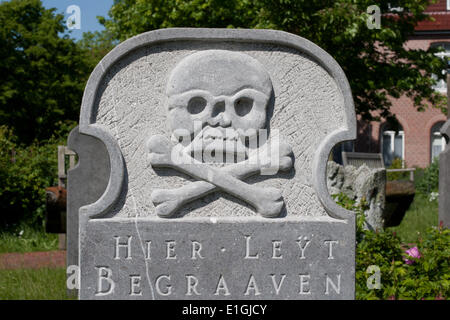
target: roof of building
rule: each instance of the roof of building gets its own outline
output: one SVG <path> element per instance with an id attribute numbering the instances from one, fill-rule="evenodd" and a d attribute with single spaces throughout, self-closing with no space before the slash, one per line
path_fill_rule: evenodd
<path id="1" fill-rule="evenodd" d="M 450 10 L 447 10 L 447 0 L 439 0 L 437 3 L 428 5 L 430 6 L 424 11 L 433 17 L 434 21 L 427 20 L 419 23 L 415 29 L 415 30 L 419 32 L 434 31 L 450 31 Z"/>

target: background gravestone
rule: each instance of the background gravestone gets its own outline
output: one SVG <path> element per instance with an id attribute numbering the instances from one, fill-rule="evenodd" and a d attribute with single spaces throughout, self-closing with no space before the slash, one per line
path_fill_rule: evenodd
<path id="1" fill-rule="evenodd" d="M 367 206 L 364 211 L 365 217 L 365 228 L 372 231 L 383 230 L 390 221 L 389 211 L 385 210 L 386 194 L 386 172 L 384 168 L 370 168 L 364 164 L 358 168 L 351 165 L 342 166 L 333 161 L 329 161 L 327 167 L 327 180 L 328 190 L 331 195 L 337 195 L 342 193 L 360 205 L 363 200 Z"/>
<path id="2" fill-rule="evenodd" d="M 78 126 L 71 131 L 68 140 L 68 146 L 71 150 L 75 151 L 81 160 L 77 163 L 76 167 L 68 171 L 67 198 L 67 226 L 66 230 L 67 240 L 67 266 L 78 265 L 78 214 L 80 207 L 93 203 L 102 196 L 105 190 L 109 179 L 110 170 L 109 159 L 105 146 L 99 139 L 91 136 L 80 134 Z"/>
<path id="3" fill-rule="evenodd" d="M 79 132 L 102 141 L 109 156 L 110 175 L 105 191 L 96 201 L 79 209 L 78 259 L 81 277 L 79 298 L 86 299 L 354 299 L 355 267 L 355 215 L 336 205 L 327 192 L 326 169 L 328 156 L 334 144 L 356 138 L 356 121 L 351 93 L 344 73 L 331 56 L 306 39 L 284 32 L 268 30 L 192 29 L 166 29 L 145 33 L 121 43 L 102 60 L 92 73 L 83 96 Z M 206 152 L 214 141 L 224 146 L 222 152 L 247 159 L 236 163 L 203 163 L 193 156 L 199 151 Z M 249 161 L 262 150 L 268 150 L 272 160 L 279 163 L 281 171 L 263 174 L 264 168 Z M 200 122 L 204 143 L 199 150 L 194 143 L 186 143 L 182 135 L 199 137 L 193 125 Z M 261 142 L 261 136 L 244 129 L 269 129 L 268 143 Z M 183 157 L 193 157 L 193 163 L 177 163 L 173 157 L 175 151 Z M 258 145 L 246 149 L 245 139 L 251 139 L 258 135 Z M 95 163 L 97 158 L 80 155 L 80 164 Z M 275 144 L 276 149 L 263 149 Z"/>
<path id="4" fill-rule="evenodd" d="M 448 196 L 450 193 L 450 148 L 448 147 L 448 143 L 450 135 L 450 119 L 442 127 L 440 132 L 445 138 L 447 143 L 444 151 L 440 153 L 439 158 L 439 223 L 442 221 L 444 227 L 450 228 L 450 197 Z"/>

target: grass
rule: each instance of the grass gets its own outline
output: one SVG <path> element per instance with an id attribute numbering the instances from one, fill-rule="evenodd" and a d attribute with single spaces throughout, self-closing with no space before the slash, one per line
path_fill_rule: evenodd
<path id="1" fill-rule="evenodd" d="M 23 224 L 14 227 L 10 227 L 8 231 L 0 231 L 0 253 L 21 252 L 49 251 L 58 250 L 58 235 L 46 233 L 43 228 L 37 229 Z"/>
<path id="2" fill-rule="evenodd" d="M 426 229 L 432 226 L 438 226 L 438 200 L 429 201 L 429 195 L 417 192 L 413 202 L 404 217 L 400 225 L 396 227 L 391 227 L 386 230 L 395 231 L 402 240 L 407 243 L 416 243 L 421 234 L 425 233 Z"/>
<path id="3" fill-rule="evenodd" d="M 66 273 L 64 268 L 41 268 L 39 269 L 28 269 L 0 270 L 0 300 L 57 300 L 68 299 L 66 291 Z M 58 249 L 58 235 L 46 233 L 43 228 L 34 228 L 24 224 L 10 227 L 6 231 L 0 231 L 0 254 L 15 252 L 22 253 L 40 251 L 52 251 Z"/>
<path id="4" fill-rule="evenodd" d="M 0 300 L 64 300 L 69 299 L 66 292 L 66 273 L 64 268 L 43 268 L 39 269 L 26 269 L 4 270 L 0 270 Z"/>

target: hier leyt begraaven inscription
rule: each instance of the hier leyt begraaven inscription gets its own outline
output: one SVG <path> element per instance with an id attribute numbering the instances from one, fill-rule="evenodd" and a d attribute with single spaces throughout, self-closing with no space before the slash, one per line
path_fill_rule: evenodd
<path id="1" fill-rule="evenodd" d="M 330 55 L 306 39 L 284 32 L 269 30 L 193 29 L 177 28 L 153 31 L 136 36 L 120 44 L 101 61 L 90 76 L 83 98 L 78 134 L 92 137 L 103 143 L 109 158 L 109 179 L 102 195 L 96 201 L 77 210 L 78 230 L 75 255 L 80 269 L 79 299 L 354 299 L 355 253 L 355 214 L 335 205 L 326 188 L 326 163 L 332 147 L 342 141 L 355 139 L 356 121 L 350 89 L 343 71 Z M 90 178 L 71 186 L 69 174 L 69 187 L 89 191 Z M 80 152 L 80 165 L 88 166 L 97 161 L 94 156 L 84 156 Z"/>

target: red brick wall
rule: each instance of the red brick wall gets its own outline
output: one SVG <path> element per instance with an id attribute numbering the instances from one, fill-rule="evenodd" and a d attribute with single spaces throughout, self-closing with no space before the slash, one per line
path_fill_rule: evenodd
<path id="1" fill-rule="evenodd" d="M 391 110 L 396 116 L 403 128 L 404 134 L 405 152 L 405 162 L 408 167 L 425 167 L 429 165 L 431 160 L 431 129 L 434 124 L 441 121 L 446 121 L 446 116 L 438 109 L 431 106 L 424 112 L 420 112 L 415 109 L 411 100 L 405 96 L 400 97 L 402 98 L 396 99 L 392 98 L 392 105 Z M 377 122 L 366 123 L 358 121 L 358 138 L 355 144 L 355 151 L 360 152 L 372 152 L 376 153 L 381 152 L 380 139 L 380 127 L 384 124 Z M 416 39 L 408 41 L 406 47 L 412 49 L 427 49 L 431 43 L 436 42 L 450 41 L 450 35 L 446 38 L 424 39 Z"/>

